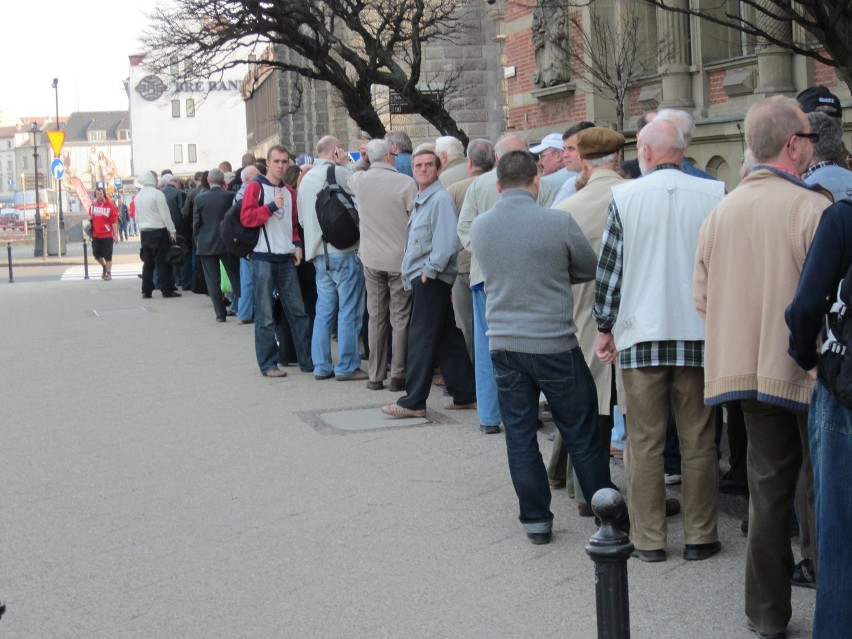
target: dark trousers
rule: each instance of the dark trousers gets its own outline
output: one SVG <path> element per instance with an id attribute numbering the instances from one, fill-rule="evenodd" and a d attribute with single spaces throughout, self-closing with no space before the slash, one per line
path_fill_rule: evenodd
<path id="1" fill-rule="evenodd" d="M 401 406 L 416 410 L 425 409 L 432 383 L 433 373 L 436 363 L 444 377 L 447 389 L 456 404 L 466 404 L 476 402 L 474 374 L 462 332 L 456 325 L 451 299 L 452 286 L 437 279 L 430 279 L 424 284 L 419 277 L 411 280 L 413 303 L 408 335 L 408 352 L 406 386 L 406 394 L 396 402 Z"/>
<path id="2" fill-rule="evenodd" d="M 171 276 L 171 266 L 165 261 L 170 242 L 168 229 L 164 229 L 142 230 L 140 234 L 140 257 L 143 263 L 142 274 L 142 293 L 147 295 L 151 294 L 154 288 L 153 278 L 155 265 L 158 273 L 158 287 L 165 294 L 171 293 L 175 288 Z"/>
<path id="3" fill-rule="evenodd" d="M 226 310 L 221 291 L 221 273 L 219 264 L 220 259 L 230 280 L 234 294 L 238 297 L 240 293 L 239 266 L 239 258 L 229 254 L 211 255 L 198 256 L 202 266 L 209 296 L 212 302 L 216 318 L 226 318 Z"/>

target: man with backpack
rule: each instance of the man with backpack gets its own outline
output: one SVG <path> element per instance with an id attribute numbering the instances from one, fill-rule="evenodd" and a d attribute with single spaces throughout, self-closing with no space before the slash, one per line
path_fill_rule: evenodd
<path id="1" fill-rule="evenodd" d="M 816 582 L 817 591 L 813 630 L 814 639 L 844 636 L 852 624 L 852 609 L 848 604 L 848 594 L 852 589 L 852 548 L 846 538 L 852 523 L 852 472 L 852 354 L 849 347 L 851 313 L 849 307 L 852 289 L 852 200 L 841 200 L 828 208 L 823 214 L 806 259 L 795 296 L 785 315 L 790 329 L 790 355 L 805 371 L 817 367 L 817 379 L 808 414 L 808 435 L 814 475 L 817 543 L 820 554 Z M 817 341 L 825 325 L 827 329 L 821 350 L 817 350 Z"/>
<path id="2" fill-rule="evenodd" d="M 317 301 L 311 347 L 315 379 L 322 380 L 334 377 L 339 381 L 368 380 L 368 374 L 360 368 L 359 336 L 361 332 L 365 301 L 365 285 L 362 264 L 357 253 L 359 246 L 358 241 L 346 246 L 323 230 L 318 217 L 317 200 L 333 179 L 340 188 L 339 195 L 351 205 L 351 191 L 347 184 L 349 158 L 340 140 L 327 134 L 317 142 L 315 164 L 302 178 L 298 192 L 299 220 L 304 230 L 305 258 L 314 264 L 316 271 Z M 331 338 L 335 323 L 335 313 L 337 322 L 338 364 L 333 365 L 331 351 Z"/>
<path id="3" fill-rule="evenodd" d="M 275 336 L 275 325 L 272 312 L 273 290 L 277 290 L 292 332 L 300 370 L 310 373 L 313 369 L 309 347 L 310 341 L 310 326 L 299 287 L 296 268 L 303 258 L 303 247 L 299 232 L 295 193 L 283 180 L 290 158 L 289 150 L 280 145 L 274 145 L 267 152 L 267 174 L 255 177 L 246 187 L 242 201 L 240 220 L 245 227 L 260 227 L 261 231 L 251 257 L 255 307 L 255 344 L 257 361 L 262 375 L 269 377 L 285 377 L 287 373 L 278 367 L 278 347 Z"/>

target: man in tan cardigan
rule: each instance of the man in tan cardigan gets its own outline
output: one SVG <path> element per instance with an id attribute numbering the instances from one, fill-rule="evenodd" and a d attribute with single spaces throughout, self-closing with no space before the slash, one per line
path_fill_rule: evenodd
<path id="1" fill-rule="evenodd" d="M 715 405 L 741 399 L 749 444 L 747 467 L 750 496 L 749 527 L 745 573 L 745 607 L 748 624 L 761 638 L 783 637 L 791 615 L 790 580 L 794 565 L 789 536 L 789 516 L 803 455 L 807 455 L 807 413 L 813 382 L 812 375 L 798 367 L 787 353 L 789 335 L 783 315 L 795 292 L 804 261 L 823 210 L 830 201 L 798 178 L 808 168 L 813 151 L 813 140 L 808 119 L 793 99 L 777 96 L 753 105 L 745 118 L 745 141 L 758 163 L 749 175 L 710 215 L 701 229 L 694 273 L 694 296 L 696 308 L 706 323 L 704 403 Z"/>

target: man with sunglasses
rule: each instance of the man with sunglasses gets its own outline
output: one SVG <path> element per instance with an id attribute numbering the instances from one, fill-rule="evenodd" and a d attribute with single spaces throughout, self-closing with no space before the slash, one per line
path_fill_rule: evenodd
<path id="1" fill-rule="evenodd" d="M 745 117 L 745 140 L 757 163 L 747 177 L 714 210 L 703 225 L 699 239 L 693 280 L 695 306 L 706 323 L 704 403 L 712 406 L 741 399 L 748 439 L 747 475 L 750 494 L 750 512 L 745 571 L 745 609 L 748 625 L 760 638 L 783 638 L 792 613 L 790 580 L 794 565 L 789 536 L 789 515 L 803 458 L 809 454 L 807 443 L 807 415 L 814 379 L 787 355 L 788 331 L 784 317 L 785 309 L 793 298 L 806 256 L 828 198 L 799 179 L 811 162 L 816 134 L 811 132 L 809 121 L 795 100 L 779 95 L 754 104 Z"/>

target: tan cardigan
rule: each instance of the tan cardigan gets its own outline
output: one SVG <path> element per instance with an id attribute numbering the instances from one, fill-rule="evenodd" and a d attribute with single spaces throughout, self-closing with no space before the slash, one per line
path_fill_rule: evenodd
<path id="1" fill-rule="evenodd" d="M 783 315 L 794 295 L 805 258 L 823 211 L 830 203 L 829 199 L 769 170 L 759 169 L 751 174 L 715 208 L 702 227 L 697 250 L 693 284 L 695 305 L 706 326 L 705 357 L 705 404 L 712 405 L 738 399 L 753 399 L 798 411 L 807 410 L 814 381 L 813 375 L 801 369 L 787 353 L 789 332 Z"/>

